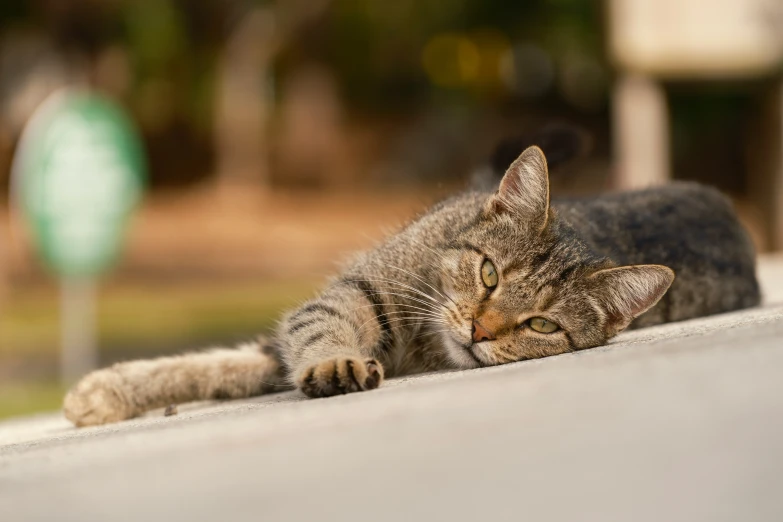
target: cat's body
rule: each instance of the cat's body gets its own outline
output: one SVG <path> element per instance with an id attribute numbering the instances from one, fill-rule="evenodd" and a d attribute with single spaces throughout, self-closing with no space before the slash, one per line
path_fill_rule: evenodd
<path id="1" fill-rule="evenodd" d="M 499 364 L 598 346 L 624 328 L 675 321 L 754 306 L 759 302 L 753 247 L 726 199 L 715 190 L 691 184 L 675 184 L 660 188 L 577 201 L 549 202 L 546 162 L 540 149 L 530 148 L 513 163 L 496 193 L 470 192 L 442 202 L 376 248 L 359 256 L 317 297 L 284 317 L 272 338 L 229 349 L 121 364 L 89 374 L 65 398 L 65 415 L 77 425 L 99 424 L 133 417 L 149 409 L 189 400 L 236 398 L 296 387 L 312 398 L 372 389 L 386 376 Z"/>
<path id="2" fill-rule="evenodd" d="M 631 323 L 632 328 L 682 320 L 751 307 L 759 303 L 760 295 L 755 273 L 755 251 L 749 236 L 737 219 L 729 199 L 714 189 L 693 183 L 673 183 L 663 187 L 639 191 L 606 195 L 586 200 L 556 202 L 554 206 L 563 221 L 567 221 L 597 254 L 606 256 L 619 265 L 657 264 L 671 268 L 677 275 L 671 287 L 656 305 Z"/>

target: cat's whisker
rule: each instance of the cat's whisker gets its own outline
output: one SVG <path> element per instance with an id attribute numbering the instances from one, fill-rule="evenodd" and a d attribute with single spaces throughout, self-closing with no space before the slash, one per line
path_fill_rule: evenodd
<path id="1" fill-rule="evenodd" d="M 421 304 L 423 306 L 428 307 L 428 309 L 434 312 L 439 311 L 431 303 L 422 300 L 409 295 L 404 294 L 395 292 L 384 291 L 378 291 L 368 295 L 390 295 L 394 296 L 403 297 Z M 396 303 L 388 303 L 390 306 Z"/>
<path id="2" fill-rule="evenodd" d="M 427 318 L 420 318 L 422 319 L 422 323 L 428 326 L 443 326 L 450 327 L 449 323 L 448 323 L 444 321 Z"/>
<path id="3" fill-rule="evenodd" d="M 411 339 L 411 341 L 417 340 L 421 338 L 446 333 L 453 331 L 449 328 L 445 328 L 440 330 L 435 330 L 423 332 L 418 334 Z"/>
<path id="4" fill-rule="evenodd" d="M 443 318 L 433 315 L 425 313 L 416 312 L 408 311 L 401 311 L 399 312 L 393 312 L 386 314 L 387 316 L 394 315 L 404 315 L 409 318 L 414 318 L 422 320 L 443 321 Z"/>
<path id="5" fill-rule="evenodd" d="M 389 264 L 387 266 L 404 272 L 416 278 L 457 307 L 460 307 L 454 300 L 454 299 L 442 292 L 429 283 L 422 277 L 408 270 Z M 414 244 L 416 244 L 429 250 L 433 253 L 439 262 L 444 256 L 442 252 L 439 252 L 415 238 L 410 238 Z"/>
<path id="6" fill-rule="evenodd" d="M 402 304 L 397 304 L 403 308 L 407 308 L 407 310 L 394 311 L 388 312 L 384 315 L 418 314 L 423 320 L 431 321 L 435 324 L 440 324 L 447 325 L 443 316 L 439 314 L 433 314 L 433 312 L 412 305 Z M 368 324 L 377 321 L 382 325 L 384 324 L 383 320 L 374 314 L 373 314 L 371 318 L 362 323 L 356 330 L 360 331 Z M 367 308 L 375 305 L 364 305 L 366 306 L 356 307 L 352 311 L 362 308 Z"/>
<path id="7" fill-rule="evenodd" d="M 402 303 L 390 303 L 388 304 L 404 309 L 400 310 L 390 311 L 385 313 L 386 316 L 408 314 L 406 315 L 420 317 L 438 321 L 444 321 L 445 319 L 439 311 L 435 311 L 413 305 Z M 360 325 L 360 328 L 373 321 L 379 319 L 374 313 L 371 318 Z M 352 310 L 353 311 L 363 308 L 367 308 L 375 305 L 364 305 L 366 306 L 357 307 Z"/>
<path id="8" fill-rule="evenodd" d="M 379 324 L 390 324 L 395 321 L 412 320 L 412 325 L 418 320 L 418 324 L 422 324 L 426 320 L 441 320 L 441 318 L 437 316 L 419 312 L 401 311 L 391 312 L 386 313 L 387 319 L 385 320 L 379 320 Z M 375 316 L 358 326 L 358 330 L 360 330 L 373 321 L 378 320 Z M 393 315 L 403 315 L 403 317 L 387 317 Z"/>
<path id="9" fill-rule="evenodd" d="M 435 312 L 436 310 L 431 303 L 422 300 L 410 295 L 380 290 L 368 294 L 369 296 L 376 295 L 392 295 L 406 298 L 420 303 L 423 305 L 431 307 Z M 405 284 L 393 280 L 373 279 L 349 279 L 342 282 L 384 282 L 382 281 L 390 282 L 410 288 L 418 292 L 421 292 L 417 289 L 412 288 Z M 423 296 L 431 300 L 440 307 L 444 307 L 443 303 L 436 300 L 429 295 L 422 292 Z M 389 305 L 396 304 L 392 302 Z"/>
<path id="10" fill-rule="evenodd" d="M 402 317 L 403 318 L 396 318 L 392 319 L 387 322 L 392 328 L 403 327 L 420 327 L 425 325 L 425 321 L 419 321 L 421 320 Z M 414 340 L 420 336 L 416 335 L 409 340 Z M 438 324 L 438 326 L 445 327 L 448 325 L 443 324 Z M 448 331 L 447 327 L 444 331 Z"/>
<path id="11" fill-rule="evenodd" d="M 442 305 L 442 303 L 434 297 L 421 290 L 417 288 L 393 279 L 379 279 L 379 281 L 383 281 L 401 286 L 409 290 L 413 291 L 422 296 L 427 298 L 440 305 Z M 411 274 L 418 278 L 419 277 L 411 273 Z"/>
<path id="12" fill-rule="evenodd" d="M 442 327 L 446 327 L 447 330 L 453 330 L 453 326 L 448 323 L 444 321 L 433 321 L 431 322 L 427 322 L 428 327 L 429 326 Z"/>
<path id="13" fill-rule="evenodd" d="M 391 279 L 379 278 L 374 279 L 352 279 L 348 281 L 383 282 L 396 285 L 415 292 L 423 297 L 429 299 L 439 305 L 443 307 L 443 304 L 432 296 L 416 288 L 401 282 Z"/>
<path id="14" fill-rule="evenodd" d="M 403 308 L 407 308 L 412 310 L 416 310 L 421 312 L 425 312 L 434 314 L 438 316 L 442 316 L 439 310 L 436 310 L 428 308 L 419 307 L 419 306 L 402 303 L 395 304 L 390 305 Z"/>
<path id="15" fill-rule="evenodd" d="M 443 297 L 451 302 L 456 306 L 458 305 L 454 300 L 440 291 L 420 276 L 408 270 L 389 264 L 387 266 L 394 269 L 399 270 L 410 275 L 414 277 L 423 283 Z"/>
<path id="16" fill-rule="evenodd" d="M 422 326 L 425 322 L 420 319 L 408 317 L 397 317 L 388 320 L 389 324 L 394 323 L 399 326 L 401 324 L 413 325 Z"/>
<path id="17" fill-rule="evenodd" d="M 449 326 L 448 322 L 441 316 L 425 312 L 420 312 L 408 310 L 403 310 L 405 311 L 393 312 L 388 313 L 387 315 L 401 315 L 405 318 L 418 321 L 423 324 L 435 324 Z"/>
<path id="18" fill-rule="evenodd" d="M 376 283 L 381 282 L 394 285 L 414 292 L 430 300 L 441 308 L 449 313 L 454 318 L 459 314 L 445 303 L 441 302 L 430 295 L 416 288 L 396 280 L 388 278 L 364 278 L 360 279 L 354 278 L 352 279 L 345 279 L 340 282 L 365 282 Z M 429 311 L 437 314 L 439 320 L 443 318 L 441 310 L 435 309 L 432 305 L 413 296 L 399 293 L 380 290 L 369 295 L 394 295 L 407 298 L 422 305 L 427 309 L 411 305 L 393 302 L 385 303 L 390 306 L 402 306 L 423 311 Z M 444 295 L 434 287 L 415 274 L 404 269 L 390 265 L 396 269 L 409 274 L 425 283 L 429 287 L 456 305 L 452 299 Z"/>
<path id="19" fill-rule="evenodd" d="M 434 286 L 426 281 L 423 277 L 413 272 L 397 266 L 389 264 L 386 264 L 387 267 L 395 269 L 411 276 L 415 278 L 424 284 L 429 288 L 456 306 L 458 306 L 456 302 L 450 297 L 439 290 Z M 439 257 L 442 257 L 442 255 L 433 250 L 429 246 L 428 248 Z M 442 306 L 446 306 L 446 303 L 438 303 Z"/>
<path id="20" fill-rule="evenodd" d="M 436 318 L 442 318 L 442 316 L 438 314 L 432 312 L 426 311 L 427 312 L 421 311 L 391 311 L 393 312 L 388 312 L 384 315 L 391 315 L 407 313 L 417 315 Z"/>
<path id="21" fill-rule="evenodd" d="M 387 303 L 388 306 L 403 307 L 414 309 L 419 311 L 435 313 L 439 312 L 438 310 L 434 310 L 423 308 L 417 306 L 404 303 Z M 374 308 L 377 306 L 374 304 L 368 304 L 355 307 L 346 312 L 352 313 L 358 310 L 369 308 Z"/>

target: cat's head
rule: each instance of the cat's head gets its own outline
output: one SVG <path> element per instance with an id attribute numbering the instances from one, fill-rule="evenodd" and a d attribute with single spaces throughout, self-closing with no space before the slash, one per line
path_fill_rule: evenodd
<path id="1" fill-rule="evenodd" d="M 549 185 L 546 158 L 538 147 L 529 147 L 507 170 L 496 193 L 489 197 L 477 220 L 458 234 L 444 252 L 440 286 L 450 299 L 452 311 L 442 314 L 448 328 L 440 335 L 451 359 L 462 367 L 485 366 L 561 353 L 600 345 L 627 326 L 635 318 L 650 308 L 662 297 L 673 281 L 674 273 L 669 268 L 658 265 L 642 265 L 618 267 L 605 258 L 597 257 L 549 205 Z"/>

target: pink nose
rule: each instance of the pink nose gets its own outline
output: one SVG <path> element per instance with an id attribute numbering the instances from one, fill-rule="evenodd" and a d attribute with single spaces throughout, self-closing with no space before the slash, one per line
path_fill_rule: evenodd
<path id="1" fill-rule="evenodd" d="M 473 324 L 473 328 L 472 337 L 474 342 L 478 342 L 490 340 L 495 340 L 494 334 L 482 326 L 478 320 L 474 320 Z"/>

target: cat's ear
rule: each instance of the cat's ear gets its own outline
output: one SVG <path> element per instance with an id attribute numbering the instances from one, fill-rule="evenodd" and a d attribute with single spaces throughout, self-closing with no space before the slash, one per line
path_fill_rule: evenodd
<path id="1" fill-rule="evenodd" d="M 631 321 L 655 305 L 666 292 L 674 280 L 675 276 L 674 272 L 667 267 L 660 265 L 634 265 L 600 270 L 589 277 L 590 281 L 595 285 L 595 295 L 608 316 L 605 328 L 607 336 L 612 336 L 627 327 Z"/>
<path id="2" fill-rule="evenodd" d="M 530 224 L 533 229 L 539 232 L 546 226 L 549 208 L 549 184 L 547 162 L 542 150 L 536 146 L 531 146 L 526 149 L 509 167 L 501 181 L 498 191 L 492 198 L 490 203 L 492 212 L 502 213 L 506 212 L 515 214 Z"/>

